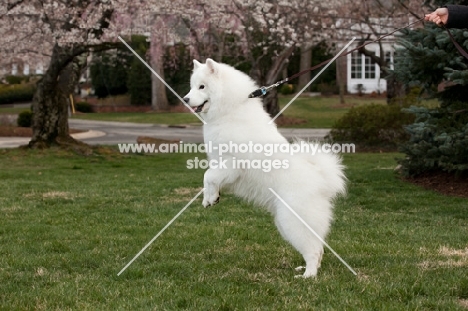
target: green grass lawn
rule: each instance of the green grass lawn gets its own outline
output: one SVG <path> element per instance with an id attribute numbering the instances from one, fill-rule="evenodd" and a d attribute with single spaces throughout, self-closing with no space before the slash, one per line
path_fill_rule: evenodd
<path id="1" fill-rule="evenodd" d="M 0 115 L 5 114 L 18 114 L 22 112 L 23 111 L 28 111 L 31 109 L 27 108 L 20 108 L 2 107 L 0 105 Z"/>
<path id="2" fill-rule="evenodd" d="M 168 154 L 153 156 L 136 155 L 128 156 L 112 154 L 102 149 L 100 155 L 82 157 L 63 151 L 40 151 L 0 150 L 0 224 L 0 310 L 339 310 L 461 310 L 460 301 L 468 299 L 467 258 L 468 232 L 467 200 L 443 196 L 406 183 L 394 177 L 395 154 L 357 154 L 344 156 L 349 180 L 349 195 L 337 201 L 334 225 L 327 242 L 359 273 L 356 278 L 326 249 L 317 279 L 294 279 L 294 267 L 303 264 L 301 256 L 278 235 L 270 215 L 230 195 L 224 194 L 219 205 L 208 209 L 201 208 L 201 198 L 196 201 L 119 278 L 117 274 L 133 257 L 202 187 L 203 171 L 185 169 L 186 160 L 197 155 Z"/>

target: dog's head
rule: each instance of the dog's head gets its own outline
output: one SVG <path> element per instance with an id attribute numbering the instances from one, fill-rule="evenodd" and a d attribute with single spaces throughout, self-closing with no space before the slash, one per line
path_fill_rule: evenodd
<path id="1" fill-rule="evenodd" d="M 222 63 L 218 63 L 213 60 L 208 58 L 205 64 L 203 64 L 194 59 L 194 69 L 190 80 L 191 88 L 190 92 L 183 99 L 195 112 L 207 114 L 204 116 L 214 115 L 222 115 L 236 111 L 241 111 L 240 106 L 253 102 L 254 99 L 247 98 L 251 92 L 258 88 L 254 81 L 244 73 L 228 65 Z"/>
<path id="2" fill-rule="evenodd" d="M 184 101 L 198 113 L 206 113 L 210 108 L 214 95 L 214 93 L 219 86 L 217 82 L 219 71 L 218 66 L 220 65 L 211 59 L 207 59 L 205 65 L 195 60 L 193 61 L 194 65 L 194 68 L 190 83 L 191 85 L 191 91 L 184 97 Z"/>

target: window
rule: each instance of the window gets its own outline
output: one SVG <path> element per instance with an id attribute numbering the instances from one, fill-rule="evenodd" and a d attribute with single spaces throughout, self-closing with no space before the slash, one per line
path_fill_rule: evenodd
<path id="1" fill-rule="evenodd" d="M 351 55 L 351 79 L 376 79 L 376 64 L 372 62 L 370 57 L 364 55 L 354 50 Z"/>
<path id="2" fill-rule="evenodd" d="M 361 79 L 362 77 L 362 62 L 360 53 L 356 51 L 353 51 L 351 55 L 351 78 L 354 79 Z"/>
<path id="3" fill-rule="evenodd" d="M 375 79 L 376 77 L 376 72 L 375 68 L 377 66 L 373 63 L 372 62 L 370 57 L 366 56 L 365 57 L 365 79 Z"/>
<path id="4" fill-rule="evenodd" d="M 43 67 L 42 63 L 38 63 L 36 66 L 36 74 L 42 74 L 44 73 L 43 68 Z"/>
<path id="5" fill-rule="evenodd" d="M 385 61 L 387 65 L 388 68 L 392 70 L 394 69 L 394 65 L 392 52 L 391 51 L 387 51 L 385 54 Z"/>

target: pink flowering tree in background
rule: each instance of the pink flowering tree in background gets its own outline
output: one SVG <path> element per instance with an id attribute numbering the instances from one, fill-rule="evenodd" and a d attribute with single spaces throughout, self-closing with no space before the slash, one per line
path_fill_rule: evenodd
<path id="1" fill-rule="evenodd" d="M 77 84 L 89 54 L 115 48 L 121 44 L 116 37 L 121 36 L 129 42 L 133 34 L 143 34 L 149 36 L 151 46 L 147 60 L 163 77 L 162 64 L 162 56 L 166 44 L 170 43 L 168 37 L 177 39 L 177 23 L 181 17 L 191 19 L 200 18 L 199 8 L 190 1 L 148 0 L 139 0 L 133 1 L 119 0 L 12 0 L 0 5 L 0 51 L 2 55 L 0 66 L 9 67 L 14 60 L 23 59 L 27 62 L 29 55 L 36 54 L 44 57 L 48 64 L 42 78 L 37 84 L 37 90 L 34 96 L 32 105 L 33 115 L 33 136 L 29 144 L 31 148 L 59 145 L 80 144 L 68 134 L 68 112 L 69 98 Z M 153 76 L 153 107 L 157 110 L 163 110 L 167 108 L 165 89 Z"/>
<path id="2" fill-rule="evenodd" d="M 152 26 L 151 35 L 152 48 L 150 58 L 155 69 L 163 74 L 159 68 L 164 50 L 163 45 L 186 44 L 193 58 L 203 61 L 208 57 L 228 63 L 247 72 L 261 85 L 268 85 L 280 79 L 291 55 L 299 47 L 301 51 L 301 70 L 310 67 L 310 49 L 319 42 L 325 42 L 331 47 L 338 43 L 344 44 L 353 36 L 361 37 L 363 42 L 367 39 L 373 39 L 396 26 L 400 27 L 412 17 L 418 14 L 418 1 L 408 0 L 399 0 L 389 1 L 375 0 L 369 1 L 363 6 L 357 6 L 351 1 L 335 0 L 325 1 L 280 1 L 226 0 L 222 1 L 190 0 L 184 1 L 176 0 L 164 6 L 165 12 L 157 12 L 158 20 L 157 27 Z M 275 114 L 278 110 L 277 92 L 273 90 L 264 98 L 265 108 L 270 114 Z M 153 101 L 164 104 L 152 107 L 165 107 L 165 89 L 161 87 L 153 87 Z M 306 84 L 311 78 L 310 74 L 306 74 L 298 81 L 300 86 Z M 154 85 L 160 83 L 154 78 Z M 382 65 L 386 60 L 381 58 Z M 364 48 L 361 53 L 367 53 Z M 373 60 L 377 61 L 374 53 Z"/>
<path id="3" fill-rule="evenodd" d="M 181 14 L 181 19 L 188 32 L 190 46 L 193 57 L 202 61 L 208 57 L 221 61 L 228 59 L 232 60 L 231 65 L 245 69 L 248 68 L 249 74 L 261 85 L 268 85 L 277 81 L 296 47 L 307 43 L 309 47 L 331 36 L 334 20 L 326 4 L 319 1 L 302 1 L 298 0 L 288 1 L 260 1 L 246 0 L 214 1 L 193 0 L 184 3 L 190 10 Z M 277 91 L 273 89 L 264 99 L 265 110 L 274 116 L 279 110 Z"/>
<path id="4" fill-rule="evenodd" d="M 303 52 L 320 41 L 332 42 L 349 40 L 350 34 L 339 29 L 348 29 L 359 20 L 365 21 L 373 6 L 364 12 L 351 2 L 339 0 L 322 1 L 280 0 L 268 1 L 246 0 L 222 0 L 218 1 L 198 0 L 59 0 L 9 0 L 0 4 L 0 67 L 8 66 L 13 60 L 26 59 L 32 55 L 39 55 L 47 59 L 48 63 L 33 99 L 33 135 L 29 147 L 77 144 L 68 134 L 68 100 L 76 85 L 90 53 L 116 48 L 120 42 L 116 39 L 119 35 L 129 42 L 132 34 L 145 34 L 150 42 L 147 58 L 150 64 L 160 75 L 164 76 L 163 63 L 166 47 L 183 43 L 189 50 L 192 57 L 202 61 L 209 57 L 226 62 L 249 73 L 261 85 L 269 85 L 283 78 L 282 73 L 295 49 L 300 46 Z M 153 109 L 158 110 L 168 109 L 166 91 L 158 79 L 153 76 Z M 273 115 L 279 111 L 277 93 L 275 89 L 264 98 L 265 109 Z M 388 12 L 394 6 L 382 5 L 382 12 Z"/>
<path id="5" fill-rule="evenodd" d="M 125 1 L 95 0 L 64 0 L 60 1 L 48 0 L 13 0 L 2 4 L 0 10 L 0 49 L 2 56 L 0 65 L 4 66 L 9 63 L 13 57 L 21 57 L 32 53 L 39 54 L 48 58 L 48 65 L 41 79 L 37 84 L 37 89 L 33 99 L 32 107 L 33 113 L 33 136 L 29 144 L 31 148 L 75 144 L 79 143 L 68 134 L 68 100 L 78 82 L 82 69 L 86 64 L 88 52 L 99 51 L 115 48 L 117 35 L 123 30 L 131 26 L 131 17 L 132 7 L 139 5 L 137 0 L 130 7 Z"/>
<path id="6" fill-rule="evenodd" d="M 249 52 L 246 56 L 248 62 L 252 65 L 250 75 L 261 85 L 269 85 L 279 81 L 281 72 L 286 68 L 289 59 L 296 47 L 310 47 L 325 39 L 330 40 L 333 36 L 334 12 L 328 4 L 321 1 L 302 1 L 298 0 L 288 1 L 265 1 L 259 6 L 258 1 L 242 0 L 237 0 L 233 2 L 237 10 L 235 14 L 243 26 L 244 37 L 242 43 Z M 264 97 L 264 109 L 272 115 L 276 115 L 279 111 L 277 91 L 275 88 Z M 249 14 L 242 13 L 249 12 Z"/>

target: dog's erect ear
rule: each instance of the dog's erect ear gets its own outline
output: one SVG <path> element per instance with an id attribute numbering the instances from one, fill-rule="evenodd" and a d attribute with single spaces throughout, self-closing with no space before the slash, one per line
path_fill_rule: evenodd
<path id="1" fill-rule="evenodd" d="M 194 66 L 194 70 L 200 67 L 202 64 L 195 59 L 193 61 Z"/>
<path id="2" fill-rule="evenodd" d="M 210 58 L 209 57 L 206 61 L 206 64 L 208 68 L 210 71 L 210 73 L 215 74 L 217 71 L 217 65 L 218 65 L 215 61 Z"/>

